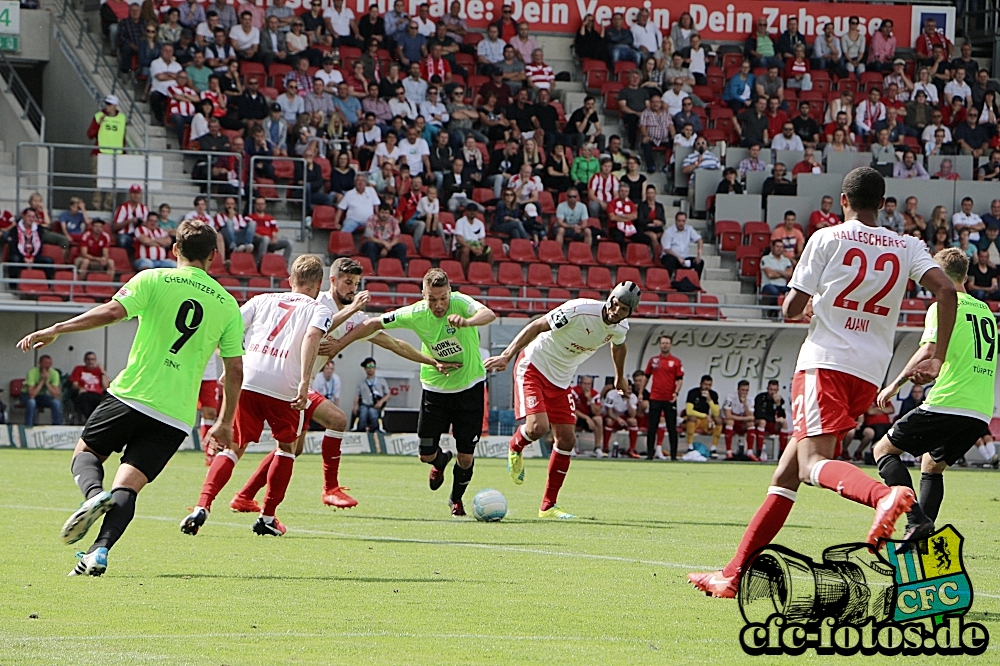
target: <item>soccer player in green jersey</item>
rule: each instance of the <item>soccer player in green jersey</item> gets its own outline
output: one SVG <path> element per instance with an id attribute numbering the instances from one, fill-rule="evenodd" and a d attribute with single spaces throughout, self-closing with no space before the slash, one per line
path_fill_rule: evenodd
<path id="1" fill-rule="evenodd" d="M 86 500 L 62 527 L 62 538 L 67 544 L 81 540 L 98 517 L 105 515 L 98 537 L 70 574 L 99 576 L 106 571 L 108 551 L 122 535 L 134 515 L 137 494 L 160 473 L 194 426 L 201 378 L 211 354 L 218 348 L 225 367 L 224 412 L 208 434 L 219 446 L 228 446 L 232 439 L 232 424 L 243 378 L 243 322 L 237 301 L 206 272 L 216 252 L 217 232 L 202 221 L 192 220 L 180 224 L 173 249 L 179 267 L 141 271 L 119 290 L 111 301 L 76 317 L 28 335 L 17 344 L 25 352 L 53 343 L 60 335 L 104 327 L 126 319 L 138 318 L 138 326 L 125 369 L 112 381 L 107 396 L 89 418 L 73 455 L 71 471 Z M 110 493 L 103 490 L 104 462 L 114 452 L 123 453 Z"/>
<path id="2" fill-rule="evenodd" d="M 986 304 L 965 293 L 969 257 L 959 248 L 950 248 L 937 253 L 934 258 L 953 282 L 958 293 L 957 315 L 946 357 L 936 382 L 922 404 L 898 420 L 873 449 L 880 473 L 887 485 L 912 485 L 910 474 L 901 461 L 900 454 L 905 451 L 917 457 L 922 454 L 919 504 L 915 503 L 908 514 L 908 522 L 903 541 L 916 542 L 932 534 L 944 492 L 942 471 L 961 457 L 983 436 L 988 434 L 994 406 L 994 388 L 999 344 L 995 316 Z M 933 303 L 928 310 L 920 346 L 897 378 L 880 392 L 877 403 L 883 407 L 891 401 L 916 365 L 934 355 L 937 338 L 937 304 Z"/>
<path id="3" fill-rule="evenodd" d="M 418 425 L 420 460 L 432 466 L 429 478 L 430 490 L 437 490 L 444 482 L 444 471 L 453 454 L 443 452 L 439 445 L 440 437 L 451 429 L 456 440 L 457 456 L 450 500 L 452 516 L 466 516 L 462 499 L 473 474 L 474 453 L 481 434 L 484 409 L 484 389 L 486 373 L 479 350 L 480 340 L 476 327 L 487 325 L 497 319 L 494 312 L 474 299 L 459 292 L 452 292 L 447 275 L 441 269 L 431 269 L 423 278 L 423 300 L 377 317 L 370 318 L 352 330 L 335 344 L 334 356 L 351 343 L 381 330 L 404 328 L 414 331 L 421 340 L 423 353 L 437 360 L 459 364 L 458 368 L 446 374 L 427 364 L 421 366 L 420 376 L 423 389 Z"/>

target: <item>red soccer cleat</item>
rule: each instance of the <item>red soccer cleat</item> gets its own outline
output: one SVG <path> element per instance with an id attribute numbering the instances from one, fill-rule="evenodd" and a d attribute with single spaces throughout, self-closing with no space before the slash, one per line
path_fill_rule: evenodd
<path id="1" fill-rule="evenodd" d="M 352 508 L 358 504 L 358 501 L 343 492 L 350 489 L 339 486 L 332 489 L 324 490 L 322 496 L 322 500 L 323 504 L 337 508 Z"/>
<path id="2" fill-rule="evenodd" d="M 438 490 L 443 484 L 445 479 L 444 470 L 447 466 L 448 462 L 450 462 L 453 456 L 452 452 L 446 452 L 446 462 L 443 469 L 439 470 L 432 465 L 429 475 L 429 486 L 432 491 Z"/>
<path id="3" fill-rule="evenodd" d="M 638 459 L 642 457 L 634 450 L 629 450 L 625 455 L 626 457 L 634 459 Z"/>
<path id="4" fill-rule="evenodd" d="M 736 598 L 738 589 L 738 576 L 726 577 L 721 570 L 710 573 L 692 573 L 688 574 L 688 580 L 695 588 L 703 592 L 708 596 L 719 598 Z"/>
<path id="5" fill-rule="evenodd" d="M 867 543 L 877 548 L 882 541 L 886 541 L 891 538 L 894 532 L 896 520 L 909 510 L 915 500 L 914 490 L 904 486 L 893 486 L 888 494 L 876 503 L 875 517 L 871 528 L 866 539 Z"/>
<path id="6" fill-rule="evenodd" d="M 748 451 L 747 454 L 747 459 L 754 462 L 760 462 L 760 460 L 758 456 L 752 451 Z"/>
<path id="7" fill-rule="evenodd" d="M 734 456 L 733 452 L 731 450 L 727 450 L 725 456 L 725 460 L 732 460 Z"/>
<path id="8" fill-rule="evenodd" d="M 454 517 L 463 517 L 467 516 L 463 503 L 460 501 L 456 502 L 450 502 L 451 510 L 451 515 Z"/>
<path id="9" fill-rule="evenodd" d="M 229 505 L 233 512 L 244 513 L 259 513 L 261 509 L 258 503 L 255 499 L 242 497 L 238 493 L 231 501 Z"/>

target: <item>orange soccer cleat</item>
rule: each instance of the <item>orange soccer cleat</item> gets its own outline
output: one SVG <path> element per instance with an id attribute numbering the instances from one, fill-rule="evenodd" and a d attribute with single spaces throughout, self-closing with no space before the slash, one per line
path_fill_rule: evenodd
<path id="1" fill-rule="evenodd" d="M 242 497 L 241 495 L 237 494 L 231 501 L 229 505 L 233 512 L 246 513 L 259 513 L 261 510 L 260 506 L 255 499 Z"/>
<path id="2" fill-rule="evenodd" d="M 890 539 L 893 535 L 897 519 L 909 510 L 915 500 L 915 495 L 912 489 L 904 486 L 893 486 L 888 494 L 878 501 L 875 508 L 875 517 L 871 528 L 866 539 L 867 543 L 877 548 L 881 542 Z"/>
<path id="3" fill-rule="evenodd" d="M 708 573 L 692 573 L 688 574 L 688 580 L 695 588 L 703 592 L 708 596 L 719 598 L 736 598 L 738 589 L 738 576 L 725 577 L 720 569 L 719 571 Z"/>
<path id="4" fill-rule="evenodd" d="M 358 501 L 343 492 L 350 489 L 340 486 L 335 487 L 335 488 L 323 491 L 322 496 L 322 500 L 323 504 L 339 508 L 352 508 L 358 504 Z"/>

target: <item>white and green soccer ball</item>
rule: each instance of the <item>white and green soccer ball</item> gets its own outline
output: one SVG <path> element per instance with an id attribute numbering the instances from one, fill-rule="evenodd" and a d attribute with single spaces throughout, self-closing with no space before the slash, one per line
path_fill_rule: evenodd
<path id="1" fill-rule="evenodd" d="M 507 502 L 504 496 L 498 491 L 494 489 L 488 488 L 477 493 L 472 500 L 472 511 L 473 515 L 477 521 L 486 522 L 497 522 L 503 519 L 507 512 Z"/>

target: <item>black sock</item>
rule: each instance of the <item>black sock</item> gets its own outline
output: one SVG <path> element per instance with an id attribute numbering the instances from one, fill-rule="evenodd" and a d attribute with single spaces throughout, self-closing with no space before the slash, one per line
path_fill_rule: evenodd
<path id="1" fill-rule="evenodd" d="M 74 456 L 71 463 L 71 470 L 75 481 L 86 499 L 90 499 L 103 491 L 104 468 L 98 457 L 92 453 L 84 451 Z"/>
<path id="2" fill-rule="evenodd" d="M 136 501 L 136 492 L 128 488 L 120 487 L 112 490 L 113 504 L 110 510 L 106 513 L 98 536 L 88 553 L 92 552 L 101 546 L 110 549 L 122 535 L 134 516 Z"/>
<path id="3" fill-rule="evenodd" d="M 439 448 L 438 449 L 435 459 L 430 462 L 431 465 L 435 467 L 439 471 L 444 471 L 450 458 L 444 451 Z"/>
<path id="4" fill-rule="evenodd" d="M 936 521 L 943 498 L 944 493 L 943 478 L 942 474 L 921 473 L 919 505 L 926 517 L 932 521 Z"/>
<path id="5" fill-rule="evenodd" d="M 902 462 L 900 456 L 893 454 L 888 454 L 878 459 L 877 464 L 880 476 L 888 486 L 906 486 L 912 488 L 912 482 L 909 470 L 905 466 Z"/>
<path id="6" fill-rule="evenodd" d="M 453 468 L 453 486 L 451 494 L 451 502 L 461 502 L 465 492 L 472 478 L 474 463 L 467 469 L 462 468 L 457 462 Z"/>

